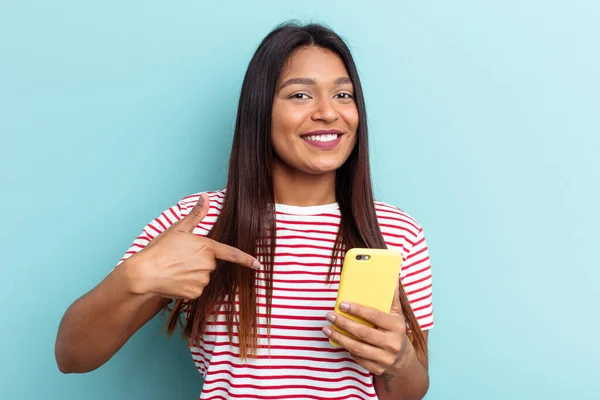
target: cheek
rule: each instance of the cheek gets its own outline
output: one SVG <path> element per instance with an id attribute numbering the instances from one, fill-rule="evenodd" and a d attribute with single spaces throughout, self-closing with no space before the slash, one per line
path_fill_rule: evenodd
<path id="1" fill-rule="evenodd" d="M 274 104 L 271 123 L 271 137 L 274 153 L 285 162 L 290 162 L 292 155 L 292 148 L 293 148 L 291 139 L 294 137 L 300 123 L 297 115 L 298 113 L 290 107 L 276 101 Z"/>
<path id="2" fill-rule="evenodd" d="M 292 107 L 284 103 L 280 105 L 276 103 L 273 108 L 272 123 L 272 133 L 274 137 L 277 136 L 293 135 L 298 131 L 303 122 L 306 118 L 306 111 L 298 107 Z"/>
<path id="3" fill-rule="evenodd" d="M 356 107 L 353 107 L 346 110 L 342 113 L 342 117 L 343 117 L 347 125 L 353 133 L 352 140 L 348 144 L 349 149 L 348 150 L 350 153 L 354 148 L 358 141 L 358 131 L 357 133 L 359 122 L 359 116 L 358 111 Z"/>
<path id="4" fill-rule="evenodd" d="M 356 107 L 347 110 L 344 114 L 344 118 L 349 127 L 355 132 L 357 130 L 359 122 L 359 118 L 358 111 Z"/>

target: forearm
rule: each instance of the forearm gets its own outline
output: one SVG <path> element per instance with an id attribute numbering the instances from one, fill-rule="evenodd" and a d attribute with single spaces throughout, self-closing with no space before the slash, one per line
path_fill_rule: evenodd
<path id="1" fill-rule="evenodd" d="M 427 368 L 418 360 L 416 353 L 412 345 L 409 340 L 409 345 L 408 354 L 403 360 L 402 364 L 394 367 L 382 375 L 374 377 L 375 390 L 380 400 L 421 400 L 427 392 L 429 385 L 429 377 Z"/>
<path id="2" fill-rule="evenodd" d="M 140 295 L 132 293 L 129 289 L 128 276 L 125 270 L 127 266 L 124 262 L 95 288 L 72 304 L 66 312 L 61 322 L 57 336 L 55 347 L 55 354 L 58 366 L 61 371 L 66 373 L 75 372 L 88 372 L 101 366 L 113 356 L 139 328 L 155 315 L 169 301 L 152 295 Z"/>

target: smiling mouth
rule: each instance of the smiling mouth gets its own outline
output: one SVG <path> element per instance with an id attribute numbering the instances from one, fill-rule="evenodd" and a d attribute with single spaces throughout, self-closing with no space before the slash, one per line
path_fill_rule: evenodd
<path id="1" fill-rule="evenodd" d="M 307 141 L 315 142 L 319 142 L 323 143 L 332 142 L 336 141 L 341 135 L 342 134 L 338 134 L 332 133 L 334 134 L 328 134 L 308 135 L 302 136 L 303 139 Z"/>
<path id="2" fill-rule="evenodd" d="M 322 130 L 318 131 L 313 131 L 300 136 L 304 141 L 312 147 L 317 149 L 324 150 L 332 150 L 337 148 L 341 141 L 341 138 L 343 134 L 341 131 L 335 130 Z"/>

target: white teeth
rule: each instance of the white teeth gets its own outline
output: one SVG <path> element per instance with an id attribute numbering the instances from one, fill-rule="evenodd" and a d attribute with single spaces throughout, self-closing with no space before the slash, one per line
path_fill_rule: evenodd
<path id="1" fill-rule="evenodd" d="M 307 140 L 312 141 L 327 142 L 334 141 L 338 138 L 338 134 L 329 134 L 325 135 L 317 135 L 305 136 L 304 138 Z"/>

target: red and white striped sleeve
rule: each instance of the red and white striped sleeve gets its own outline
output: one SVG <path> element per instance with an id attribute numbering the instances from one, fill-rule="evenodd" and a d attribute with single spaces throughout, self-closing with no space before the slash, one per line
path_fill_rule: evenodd
<path id="1" fill-rule="evenodd" d="M 175 205 L 162 212 L 159 216 L 146 225 L 142 231 L 116 265 L 120 265 L 125 260 L 144 249 L 148 244 L 152 240 L 165 231 L 176 222 L 182 219 L 188 215 L 203 193 L 207 195 L 209 200 L 209 209 L 205 218 L 198 225 L 194 230 L 193 233 L 200 236 L 206 236 L 216 220 L 222 206 L 224 197 L 223 190 L 215 192 L 201 192 L 190 195 L 183 198 Z"/>
<path id="2" fill-rule="evenodd" d="M 432 290 L 432 277 L 430 261 L 428 249 L 422 227 L 418 226 L 418 232 L 413 245 L 406 254 L 405 260 L 401 270 L 400 279 L 416 317 L 422 330 L 427 330 L 432 328 L 434 324 L 433 319 Z"/>
<path id="3" fill-rule="evenodd" d="M 156 218 L 146 225 L 138 237 L 134 240 L 132 244 L 117 264 L 117 266 L 130 257 L 144 249 L 148 244 L 152 240 L 166 230 L 177 221 L 182 218 L 182 210 L 185 208 L 180 201 L 174 206 L 167 209 Z"/>
<path id="4" fill-rule="evenodd" d="M 181 220 L 189 212 L 184 198 L 175 205 L 169 208 L 163 212 L 145 226 L 140 234 L 133 242 L 129 248 L 113 269 L 113 270 L 130 257 L 144 249 L 148 244 L 152 240 L 165 231 L 177 221 Z M 187 315 L 186 313 L 189 305 L 188 301 L 185 301 L 183 307 L 183 315 Z"/>

